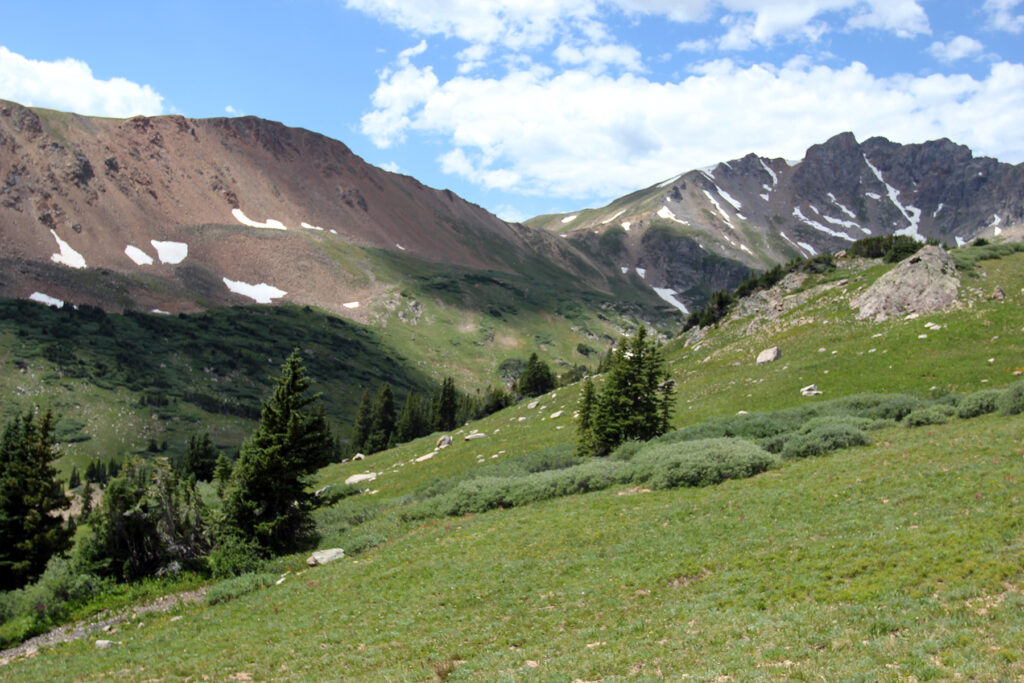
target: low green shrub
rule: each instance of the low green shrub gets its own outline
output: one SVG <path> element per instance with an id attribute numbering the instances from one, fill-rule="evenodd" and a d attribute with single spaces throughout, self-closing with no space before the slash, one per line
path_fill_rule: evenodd
<path id="1" fill-rule="evenodd" d="M 225 578 L 255 573 L 263 566 L 264 559 L 258 544 L 252 541 L 248 541 L 232 534 L 226 534 L 219 538 L 207 557 L 208 568 L 214 578 Z"/>
<path id="2" fill-rule="evenodd" d="M 782 456 L 788 459 L 822 455 L 837 450 L 869 443 L 869 439 L 863 430 L 846 423 L 839 422 L 835 424 L 823 424 L 809 432 L 797 435 L 787 441 L 781 450 Z"/>
<path id="3" fill-rule="evenodd" d="M 998 404 L 1001 413 L 1005 415 L 1015 415 L 1024 412 L 1024 381 L 1018 381 L 1007 388 L 999 399 Z"/>
<path id="4" fill-rule="evenodd" d="M 629 440 L 621 444 L 617 447 L 609 454 L 608 459 L 616 461 L 630 461 L 644 445 L 643 441 Z"/>
<path id="5" fill-rule="evenodd" d="M 206 594 L 206 603 L 212 605 L 226 602 L 251 592 L 273 585 L 277 579 L 275 575 L 267 573 L 246 573 L 213 585 Z"/>
<path id="6" fill-rule="evenodd" d="M 663 489 L 714 485 L 728 479 L 748 478 L 778 465 L 778 458 L 750 441 L 736 438 L 714 438 L 675 444 L 652 444 L 637 454 L 633 461 L 636 468 L 633 480 L 645 482 L 654 488 Z"/>
<path id="7" fill-rule="evenodd" d="M 102 592 L 104 585 L 101 579 L 90 573 L 79 571 L 70 560 L 57 556 L 50 559 L 44 572 L 36 582 L 19 589 L 0 593 L 0 645 L 6 646 L 45 631 L 52 627 L 75 606 Z"/>
<path id="8" fill-rule="evenodd" d="M 914 396 L 903 394 L 881 394 L 865 393 L 837 399 L 827 404 L 831 412 L 875 419 L 890 419 L 898 421 L 902 419 L 912 411 L 922 405 L 922 401 Z"/>
<path id="9" fill-rule="evenodd" d="M 938 424 L 943 424 L 947 422 L 949 415 L 937 406 L 930 406 L 915 410 L 905 417 L 902 422 L 906 427 L 910 428 Z"/>
<path id="10" fill-rule="evenodd" d="M 978 416 L 995 412 L 998 408 L 998 404 L 1000 397 L 1005 393 L 1001 390 L 989 389 L 975 392 L 964 397 L 959 404 L 957 412 L 958 417 L 965 419 L 973 418 Z"/>

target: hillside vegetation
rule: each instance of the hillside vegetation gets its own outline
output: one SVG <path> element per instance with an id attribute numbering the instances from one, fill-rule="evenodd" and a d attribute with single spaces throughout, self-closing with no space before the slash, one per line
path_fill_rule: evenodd
<path id="1" fill-rule="evenodd" d="M 341 494 L 313 513 L 323 548 L 343 547 L 349 557 L 321 568 L 306 569 L 304 555 L 278 558 L 255 573 L 211 589 L 211 602 L 128 619 L 108 635 L 113 646 L 97 650 L 91 637 L 4 664 L 0 676 L 13 680 L 49 680 L 58 662 L 66 678 L 174 678 L 414 680 L 616 680 L 753 678 L 890 680 L 1018 677 L 1023 675 L 1020 484 L 1024 476 L 1022 349 L 1024 253 L 978 248 L 959 250 L 962 284 L 959 305 L 944 312 L 878 323 L 854 320 L 849 301 L 893 266 L 857 258 L 773 292 L 783 306 L 741 305 L 714 327 L 688 333 L 663 348 L 677 389 L 672 432 L 647 444 L 627 443 L 605 458 L 577 458 L 573 445 L 580 384 L 505 409 L 453 432 L 453 445 L 438 450 L 436 434 L 360 460 L 321 469 L 317 483 Z M 781 359 L 756 366 L 759 351 L 778 345 Z M 358 495 L 344 482 L 355 474 L 369 474 Z M 812 383 L 823 393 L 804 397 L 800 389 Z M 992 299 L 997 284 L 1006 297 Z"/>

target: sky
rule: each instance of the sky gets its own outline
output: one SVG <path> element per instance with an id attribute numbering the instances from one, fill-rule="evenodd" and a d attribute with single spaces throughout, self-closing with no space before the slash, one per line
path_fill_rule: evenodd
<path id="1" fill-rule="evenodd" d="M 453 191 L 509 220 L 603 205 L 617 197 L 687 171 L 753 153 L 799 160 L 807 147 L 849 130 L 860 140 L 879 135 L 904 144 L 946 137 L 1008 163 L 1024 163 L 1024 0 L 177 0 L 173 2 L 55 1 L 6 3 L 0 19 L 0 99 L 96 116 L 179 114 L 194 118 L 252 115 L 315 131 L 344 142 L 368 162 Z"/>

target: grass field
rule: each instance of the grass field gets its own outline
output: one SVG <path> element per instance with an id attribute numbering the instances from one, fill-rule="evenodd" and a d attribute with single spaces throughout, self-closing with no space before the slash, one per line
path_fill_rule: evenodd
<path id="1" fill-rule="evenodd" d="M 1024 416 L 994 414 L 908 429 L 903 423 L 869 431 L 870 444 L 792 461 L 753 477 L 701 488 L 653 490 L 633 484 L 466 516 L 413 519 L 403 513 L 430 488 L 572 440 L 578 388 L 570 385 L 540 399 L 535 408 L 524 402 L 458 430 L 452 447 L 434 452 L 435 434 L 361 461 L 328 466 L 316 485 L 340 484 L 355 472 L 378 472 L 366 491 L 315 513 L 324 547 L 343 546 L 351 557 L 324 567 L 306 569 L 303 555 L 276 559 L 266 569 L 285 580 L 217 605 L 198 605 L 136 620 L 100 637 L 121 643 L 101 651 L 87 638 L 0 667 L 0 677 L 9 680 L 199 680 L 462 680 L 836 680 L 1011 680 L 1024 677 Z M 946 313 L 883 323 L 854 322 L 847 301 L 886 269 L 880 266 L 825 275 L 824 282 L 850 278 L 849 288 L 813 289 L 818 280 L 807 281 L 808 301 L 770 325 L 751 331 L 750 320 L 728 319 L 696 347 L 673 341 L 665 352 L 679 385 L 675 427 L 749 411 L 778 410 L 864 392 L 908 392 L 922 399 L 1008 386 L 1024 364 L 1022 290 L 1024 286 L 1024 253 L 980 262 L 975 277 L 965 278 L 961 307 Z M 783 350 L 781 361 L 756 367 L 756 352 L 776 344 Z M 801 397 L 799 388 L 814 382 L 825 392 L 821 397 Z M 1002 302 L 988 298 L 996 283 L 1008 294 Z M 487 436 L 465 441 L 474 430 Z"/>

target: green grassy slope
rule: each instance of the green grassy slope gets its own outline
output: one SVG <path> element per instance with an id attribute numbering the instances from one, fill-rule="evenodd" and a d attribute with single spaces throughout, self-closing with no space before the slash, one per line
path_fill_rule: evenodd
<path id="1" fill-rule="evenodd" d="M 300 556 L 281 558 L 272 568 L 286 575 L 284 582 L 215 607 L 193 606 L 102 636 L 123 644 L 98 651 L 88 639 L 0 667 L 0 676 L 13 680 L 51 679 L 55 666 L 69 679 L 197 677 L 271 679 L 429 680 L 435 663 L 454 666 L 449 680 L 609 680 L 754 678 L 886 680 L 1023 677 L 1024 613 L 1020 487 L 1024 477 L 1024 417 L 993 415 L 912 429 L 897 425 L 869 433 L 872 444 L 793 462 L 757 477 L 704 488 L 648 492 L 630 485 L 465 517 L 415 520 L 401 514 L 425 487 L 571 440 L 578 387 L 563 387 L 531 407 L 524 402 L 459 430 L 453 445 L 434 454 L 434 435 L 360 461 L 323 469 L 318 485 L 340 483 L 356 472 L 380 473 L 363 494 L 316 513 L 325 546 L 344 546 L 355 557 L 307 571 Z M 749 330 L 751 320 L 729 319 L 697 345 L 674 341 L 665 351 L 679 386 L 676 427 L 719 416 L 805 405 L 853 393 L 908 391 L 920 397 L 1007 386 L 1024 363 L 1023 253 L 980 263 L 974 276 L 965 276 L 960 308 L 945 313 L 883 323 L 854 322 L 846 300 L 889 268 L 852 269 L 812 278 L 803 287 L 808 301 L 762 329 Z M 756 352 L 776 344 L 783 359 L 758 368 Z M 816 382 L 825 395 L 803 398 L 798 388 Z M 988 299 L 996 283 L 1008 294 L 1003 302 Z M 848 286 L 815 288 L 846 277 Z M 476 429 L 487 437 L 464 441 Z"/>

